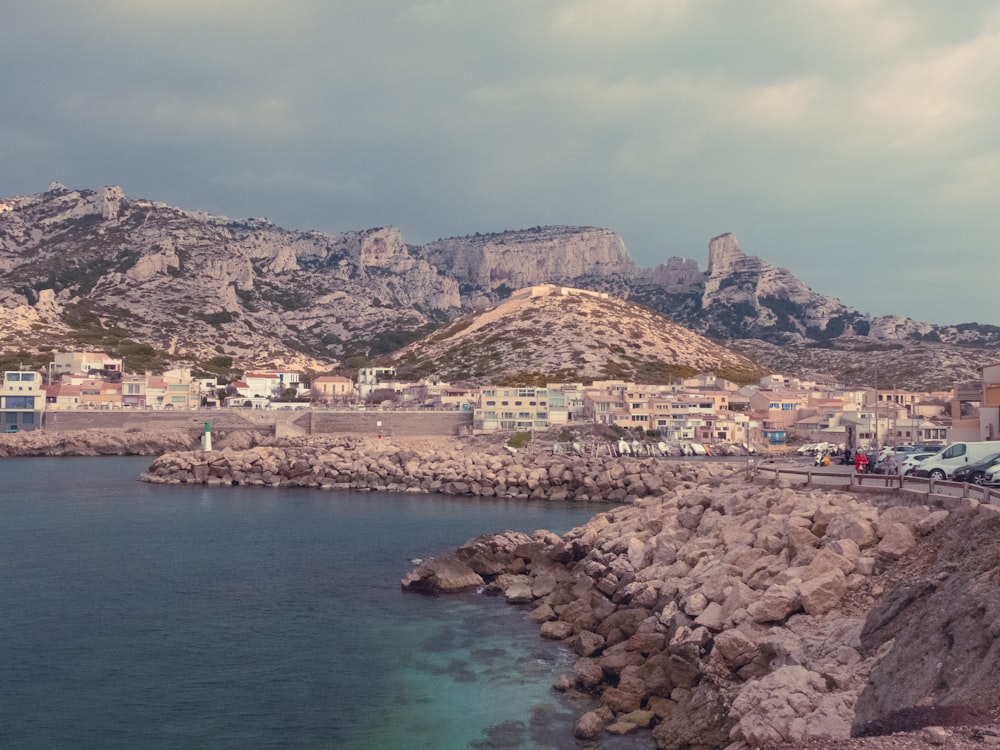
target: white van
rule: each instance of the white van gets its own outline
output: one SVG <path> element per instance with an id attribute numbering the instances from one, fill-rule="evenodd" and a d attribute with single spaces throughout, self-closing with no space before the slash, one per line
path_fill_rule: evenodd
<path id="1" fill-rule="evenodd" d="M 940 479 L 950 478 L 956 469 L 966 464 L 978 461 L 993 453 L 1000 452 L 1000 441 L 981 441 L 979 442 L 957 442 L 947 446 L 935 454 L 925 459 L 912 474 L 919 476 Z"/>

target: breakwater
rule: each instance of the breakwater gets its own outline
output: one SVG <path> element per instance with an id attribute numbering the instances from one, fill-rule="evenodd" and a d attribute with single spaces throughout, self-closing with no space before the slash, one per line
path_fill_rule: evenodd
<path id="1" fill-rule="evenodd" d="M 695 482 L 704 474 L 732 473 L 733 464 L 699 464 L 654 458 L 636 459 L 580 456 L 539 452 L 510 453 L 498 445 L 454 443 L 429 447 L 417 445 L 390 446 L 371 439 L 343 436 L 330 440 L 289 440 L 237 450 L 172 452 L 159 457 L 142 477 L 145 481 L 165 483 L 225 484 L 281 487 L 304 487 L 449 494 L 536 500 L 629 503 L 640 497 L 658 496 L 678 482 Z"/>

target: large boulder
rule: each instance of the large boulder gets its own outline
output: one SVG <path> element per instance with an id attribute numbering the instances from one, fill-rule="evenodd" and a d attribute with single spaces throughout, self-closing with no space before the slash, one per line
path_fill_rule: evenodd
<path id="1" fill-rule="evenodd" d="M 401 585 L 404 590 L 421 593 L 434 594 L 453 593 L 473 589 L 484 585 L 484 579 L 461 560 L 449 556 L 443 558 L 428 560 L 424 562 L 401 580 Z"/>

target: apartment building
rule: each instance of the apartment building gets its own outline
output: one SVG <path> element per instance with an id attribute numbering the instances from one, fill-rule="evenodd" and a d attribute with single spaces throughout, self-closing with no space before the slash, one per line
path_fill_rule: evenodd
<path id="1" fill-rule="evenodd" d="M 357 390 L 353 381 L 347 377 L 335 375 L 323 375 L 313 379 L 310 386 L 310 393 L 313 401 L 321 403 L 332 403 L 349 401 L 355 398 Z"/>
<path id="2" fill-rule="evenodd" d="M 46 403 L 46 393 L 42 388 L 42 376 L 30 370 L 4 371 L 2 384 L 0 384 L 0 422 L 5 432 L 14 432 L 39 429 L 42 425 L 42 419 Z"/>
<path id="3" fill-rule="evenodd" d="M 491 386 L 482 388 L 480 392 L 480 408 L 474 412 L 473 429 L 477 431 L 516 431 L 520 432 L 546 429 L 551 426 L 550 417 L 550 401 L 554 400 L 557 405 L 556 410 L 565 413 L 565 398 L 557 391 L 551 391 L 547 388 L 523 387 L 508 388 Z"/>

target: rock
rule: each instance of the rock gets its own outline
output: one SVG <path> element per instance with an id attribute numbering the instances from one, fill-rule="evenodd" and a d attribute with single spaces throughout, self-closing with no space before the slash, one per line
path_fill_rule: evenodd
<path id="1" fill-rule="evenodd" d="M 596 738 L 604 731 L 605 721 L 597 711 L 589 711 L 581 716 L 577 722 L 574 729 L 574 735 L 577 739 L 586 740 L 590 740 Z"/>
<path id="2" fill-rule="evenodd" d="M 785 619 L 801 606 L 800 594 L 793 586 L 775 584 L 768 588 L 764 593 L 762 597 L 748 607 L 748 613 L 753 622 L 763 623 L 770 622 L 779 622 Z"/>
<path id="3" fill-rule="evenodd" d="M 630 692 L 612 687 L 607 687 L 602 695 L 602 704 L 610 708 L 616 715 L 629 713 L 640 709 L 642 698 L 641 694 Z"/>
<path id="4" fill-rule="evenodd" d="M 661 750 L 684 750 L 688 748 L 724 748 L 730 744 L 729 732 L 735 721 L 730 717 L 727 701 L 721 692 L 707 681 L 690 690 L 675 691 L 676 707 L 653 730 L 654 739 Z"/>
<path id="5" fill-rule="evenodd" d="M 569 637 L 573 634 L 573 627 L 571 624 L 561 620 L 555 620 L 542 623 L 541 628 L 541 634 L 543 638 L 554 640 L 563 640 Z"/>
<path id="6" fill-rule="evenodd" d="M 485 583 L 482 577 L 463 562 L 452 557 L 429 560 L 422 563 L 412 572 L 402 579 L 401 584 L 404 590 L 430 594 L 453 593 L 477 588 Z"/>
<path id="7" fill-rule="evenodd" d="M 700 625 L 712 630 L 718 631 L 723 629 L 726 617 L 722 606 L 715 602 L 710 602 L 706 607 L 702 613 L 695 618 L 695 624 Z"/>
<path id="8" fill-rule="evenodd" d="M 923 536 L 929 534 L 949 517 L 949 512 L 945 510 L 941 510 L 932 512 L 925 516 L 916 523 L 915 527 L 915 531 Z"/>
<path id="9" fill-rule="evenodd" d="M 756 643 L 744 633 L 734 628 L 718 634 L 714 639 L 715 647 L 715 652 L 721 656 L 728 668 L 733 671 L 751 662 L 759 653 Z"/>
<path id="10" fill-rule="evenodd" d="M 513 604 L 529 604 L 533 602 L 535 598 L 529 581 L 520 576 L 518 580 L 512 581 L 510 585 L 505 589 L 505 594 L 507 602 Z"/>
<path id="11" fill-rule="evenodd" d="M 846 577 L 840 569 L 836 568 L 804 582 L 798 587 L 802 605 L 806 612 L 811 615 L 820 615 L 830 611 L 839 605 L 847 590 Z"/>
<path id="12" fill-rule="evenodd" d="M 574 649 L 579 656 L 591 656 L 604 648 L 605 640 L 603 636 L 589 631 L 581 631 L 575 636 Z"/>
<path id="13" fill-rule="evenodd" d="M 866 519 L 847 513 L 842 513 L 830 520 L 826 532 L 826 536 L 836 539 L 848 539 L 852 541 L 862 550 L 873 545 L 878 540 L 874 525 Z"/>
<path id="14" fill-rule="evenodd" d="M 891 559 L 897 559 L 903 557 L 916 543 L 913 533 L 907 525 L 899 522 L 893 522 L 883 525 L 883 536 L 876 548 L 877 553 L 881 556 Z"/>
<path id="15" fill-rule="evenodd" d="M 518 547 L 531 542 L 531 537 L 521 532 L 506 531 L 500 533 L 482 535 L 462 546 L 454 554 L 456 558 L 464 562 L 477 573 L 483 576 L 494 576 L 510 570 L 515 561 L 521 559 L 515 553 Z"/>
<path id="16" fill-rule="evenodd" d="M 573 674 L 581 688 L 586 689 L 593 688 L 601 684 L 604 679 L 604 670 L 595 660 L 587 658 L 581 658 L 574 663 L 573 670 Z"/>

